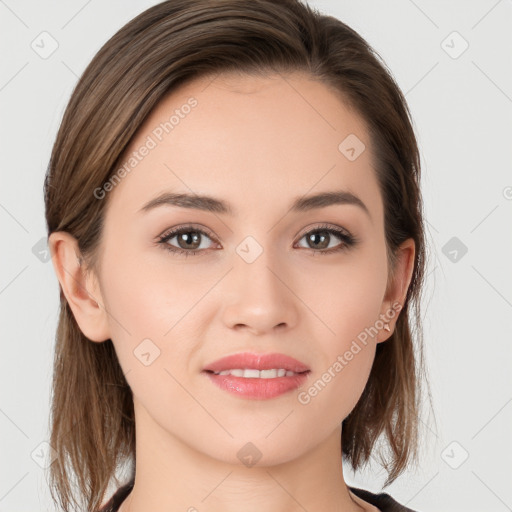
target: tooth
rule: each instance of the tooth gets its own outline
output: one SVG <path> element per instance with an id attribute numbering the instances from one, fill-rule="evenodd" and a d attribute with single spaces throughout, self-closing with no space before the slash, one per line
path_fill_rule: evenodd
<path id="1" fill-rule="evenodd" d="M 259 378 L 260 376 L 260 371 L 256 369 L 245 369 L 243 373 L 243 377 L 246 378 Z"/>
<path id="2" fill-rule="evenodd" d="M 225 370 L 218 372 L 214 372 L 215 374 L 220 375 L 228 375 L 228 374 L 239 377 L 248 378 L 272 378 L 288 376 L 292 376 L 296 374 L 295 372 L 284 369 L 272 369 L 262 370 L 252 369 L 235 369 Z"/>
<path id="3" fill-rule="evenodd" d="M 275 369 L 269 369 L 267 370 L 261 370 L 260 373 L 260 377 L 263 378 L 275 378 L 277 375 L 277 370 Z"/>

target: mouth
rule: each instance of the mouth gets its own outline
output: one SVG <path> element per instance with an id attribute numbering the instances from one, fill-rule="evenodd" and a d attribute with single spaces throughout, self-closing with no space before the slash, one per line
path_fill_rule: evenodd
<path id="1" fill-rule="evenodd" d="M 245 399 L 261 400 L 274 398 L 289 392 L 303 385 L 312 370 L 303 363 L 289 356 L 275 353 L 267 354 L 241 353 L 222 358 L 208 365 L 202 370 L 216 386 L 229 393 Z"/>

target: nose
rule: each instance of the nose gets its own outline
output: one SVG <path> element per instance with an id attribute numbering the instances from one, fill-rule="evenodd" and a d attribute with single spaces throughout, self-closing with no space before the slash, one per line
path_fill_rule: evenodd
<path id="1" fill-rule="evenodd" d="M 276 257 L 271 256 L 269 251 L 263 251 L 257 259 L 250 263 L 237 256 L 234 260 L 234 267 L 225 280 L 222 291 L 221 300 L 223 305 L 222 314 L 223 321 L 227 327 L 238 330 L 246 330 L 256 335 L 261 335 L 274 332 L 278 329 L 292 328 L 298 322 L 300 301 L 293 292 L 293 276 L 290 270 L 286 271 L 284 265 L 280 265 Z"/>

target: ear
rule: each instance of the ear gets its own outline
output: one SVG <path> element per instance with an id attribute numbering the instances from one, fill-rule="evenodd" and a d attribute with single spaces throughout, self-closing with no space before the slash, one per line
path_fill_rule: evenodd
<path id="1" fill-rule="evenodd" d="M 384 323 L 389 325 L 389 331 L 386 329 L 380 329 L 376 342 L 379 343 L 385 341 L 392 335 L 402 307 L 404 303 L 411 279 L 414 268 L 415 256 L 415 244 L 413 239 L 409 238 L 402 243 L 397 250 L 395 268 L 393 273 L 388 280 L 387 288 L 382 305 L 380 317 Z"/>
<path id="2" fill-rule="evenodd" d="M 110 338 L 106 312 L 105 308 L 98 305 L 103 303 L 98 281 L 93 272 L 86 273 L 85 262 L 79 262 L 80 254 L 76 238 L 66 232 L 61 231 L 51 233 L 48 243 L 54 268 L 62 290 L 72 311 L 79 328 L 88 339 L 95 342 L 101 342 Z"/>

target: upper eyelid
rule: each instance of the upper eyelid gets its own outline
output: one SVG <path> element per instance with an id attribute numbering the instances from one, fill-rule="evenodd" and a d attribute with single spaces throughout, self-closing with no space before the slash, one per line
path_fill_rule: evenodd
<path id="1" fill-rule="evenodd" d="M 216 238 L 212 231 L 207 228 L 203 226 L 192 224 L 185 224 L 185 225 L 167 229 L 160 235 L 157 237 L 160 239 L 165 238 L 170 235 L 176 236 L 177 233 L 189 231 L 195 231 L 200 232 L 212 237 L 212 238 Z"/>
<path id="2" fill-rule="evenodd" d="M 329 230 L 337 231 L 341 231 L 348 236 L 351 236 L 352 233 L 344 227 L 336 225 L 326 222 L 321 222 L 307 227 L 300 231 L 294 236 L 299 236 L 300 233 L 303 233 L 300 235 L 301 237 L 312 231 Z"/>

